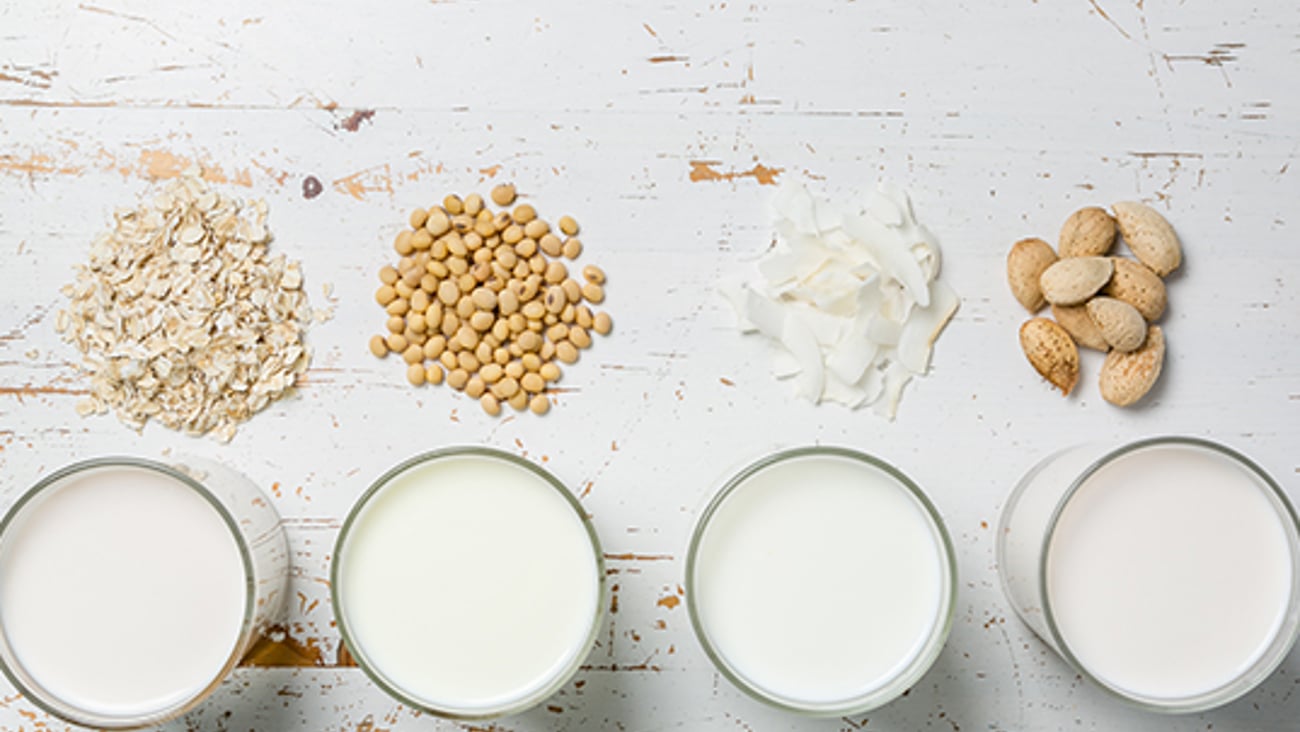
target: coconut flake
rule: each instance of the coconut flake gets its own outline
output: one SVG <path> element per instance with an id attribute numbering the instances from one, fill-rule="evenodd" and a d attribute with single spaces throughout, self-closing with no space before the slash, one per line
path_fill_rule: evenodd
<path id="1" fill-rule="evenodd" d="M 872 340 L 868 334 L 872 318 L 870 313 L 862 312 L 855 317 L 853 323 L 846 330 L 843 337 L 830 352 L 827 358 L 827 367 L 836 377 L 849 384 L 855 384 L 861 380 L 866 371 L 874 362 L 880 349 L 880 344 Z"/>
<path id="2" fill-rule="evenodd" d="M 773 344 L 772 347 L 773 356 L 772 365 L 772 371 L 774 376 L 779 379 L 786 379 L 798 374 L 801 369 L 799 361 L 787 350 L 779 345 Z"/>
<path id="3" fill-rule="evenodd" d="M 928 372 L 932 345 L 958 307 L 959 301 L 954 291 L 943 282 L 935 281 L 932 285 L 932 300 L 929 307 L 915 309 L 912 316 L 903 326 L 898 338 L 897 349 L 900 362 L 913 374 L 922 375 Z"/>
<path id="4" fill-rule="evenodd" d="M 774 340 L 783 341 L 786 325 L 789 314 L 780 302 L 758 292 L 751 287 L 747 292 L 745 303 L 745 316 L 753 325 L 758 332 Z"/>
<path id="5" fill-rule="evenodd" d="M 933 344 L 959 305 L 957 293 L 937 279 L 942 259 L 935 235 L 916 221 L 910 198 L 900 187 L 883 183 L 858 210 L 814 198 L 802 185 L 785 183 L 778 191 L 771 205 L 776 244 L 757 264 L 758 279 L 747 284 L 727 280 L 718 288 L 735 309 L 742 332 L 762 334 L 771 344 L 773 376 L 792 380 L 796 394 L 815 402 L 833 401 L 854 409 L 871 404 L 879 414 L 893 419 L 904 388 L 914 376 L 928 373 Z"/>
<path id="6" fill-rule="evenodd" d="M 887 417 L 891 420 L 895 417 L 904 387 L 909 383 L 913 376 L 907 369 L 897 362 L 891 362 L 884 371 L 884 383 L 882 396 L 875 404 L 875 410 L 879 415 Z"/>
<path id="7" fill-rule="evenodd" d="M 781 342 L 800 364 L 800 370 L 795 376 L 795 386 L 796 394 L 815 402 L 820 401 L 824 386 L 824 371 L 821 351 L 812 330 L 804 324 L 800 318 L 793 313 L 787 313 L 785 320 Z"/>
<path id="8" fill-rule="evenodd" d="M 913 300 L 923 305 L 928 304 L 928 283 L 920 265 L 910 251 L 910 242 L 903 238 L 897 228 L 886 225 L 873 218 L 859 214 L 845 217 L 845 230 L 865 245 L 880 272 L 896 280 L 906 289 Z"/>

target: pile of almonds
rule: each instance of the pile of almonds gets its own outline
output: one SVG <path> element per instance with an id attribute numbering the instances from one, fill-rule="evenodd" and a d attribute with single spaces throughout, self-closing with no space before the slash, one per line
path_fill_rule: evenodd
<path id="1" fill-rule="evenodd" d="M 1040 238 L 1024 239 L 1014 244 L 1007 258 L 1007 275 L 1013 295 L 1033 315 L 1049 304 L 1055 321 L 1037 316 L 1022 324 L 1019 341 L 1030 363 L 1046 379 L 1068 396 L 1079 377 L 1079 345 L 1107 353 L 1100 374 L 1100 392 L 1107 402 L 1128 407 L 1146 395 L 1160 375 L 1165 353 L 1163 329 L 1153 323 L 1162 317 L 1168 300 L 1162 279 L 1181 265 L 1181 245 L 1172 227 L 1156 210 L 1135 201 L 1113 204 L 1114 217 L 1099 207 L 1081 208 L 1067 219 L 1060 233 L 1059 254 Z M 1109 256 L 1119 234 L 1137 259 Z"/>
<path id="2" fill-rule="evenodd" d="M 398 234 L 393 246 L 400 258 L 396 266 L 381 267 L 376 300 L 388 312 L 387 334 L 372 336 L 368 347 L 376 357 L 398 353 L 407 364 L 407 379 L 413 386 L 444 383 L 478 400 L 488 415 L 500 415 L 502 404 L 544 415 L 550 409 L 549 390 L 563 376 L 560 364 L 576 364 L 580 351 L 592 345 L 591 333 L 608 334 L 612 326 L 609 314 L 589 308 L 604 301 L 605 272 L 593 264 L 582 268 L 583 283 L 573 278 L 561 258 L 576 259 L 582 252 L 578 223 L 567 215 L 557 221 L 558 234 L 526 203 L 509 208 L 517 196 L 513 185 L 494 186 L 490 198 L 501 210 L 494 213 L 479 194 L 446 196 L 440 205 L 415 209 L 409 216 L 410 227 Z"/>

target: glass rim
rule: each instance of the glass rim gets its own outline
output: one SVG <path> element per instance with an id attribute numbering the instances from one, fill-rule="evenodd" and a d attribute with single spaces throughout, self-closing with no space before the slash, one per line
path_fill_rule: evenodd
<path id="1" fill-rule="evenodd" d="M 60 467 L 37 481 L 9 506 L 0 520 L 0 551 L 5 547 L 11 528 L 28 505 L 69 478 L 98 469 L 120 467 L 148 470 L 164 475 L 191 489 L 211 506 L 229 530 L 238 549 L 244 576 L 243 615 L 238 635 L 226 661 L 210 682 L 195 693 L 177 702 L 159 709 L 131 715 L 115 715 L 92 712 L 78 707 L 38 684 L 26 673 L 11 646 L 0 614 L 0 671 L 26 699 L 45 712 L 65 721 L 85 727 L 119 730 L 137 729 L 156 725 L 189 712 L 206 700 L 232 672 L 242 659 L 245 642 L 254 630 L 256 581 L 251 549 L 234 516 L 215 494 L 196 478 L 162 462 L 136 456 L 114 455 L 86 459 Z"/>
<path id="2" fill-rule="evenodd" d="M 854 449 L 835 446 L 812 445 L 779 450 L 753 461 L 726 480 L 704 508 L 692 531 L 685 567 L 685 596 L 688 614 L 694 632 L 709 659 L 720 673 L 749 697 L 779 709 L 809 717 L 829 717 L 856 714 L 874 710 L 894 700 L 927 673 L 943 649 L 950 634 L 955 616 L 958 587 L 956 555 L 948 530 L 936 507 L 921 488 L 905 474 L 887 461 Z M 833 703 L 802 704 L 769 692 L 748 680 L 731 665 L 716 647 L 700 615 L 696 600 L 695 573 L 699 548 L 712 519 L 727 498 L 756 474 L 777 464 L 805 457 L 834 457 L 848 459 L 881 471 L 896 482 L 921 508 L 935 535 L 944 576 L 940 606 L 924 644 L 912 661 L 885 683 L 863 694 Z"/>
<path id="3" fill-rule="evenodd" d="M 1253 460 L 1233 448 L 1205 438 L 1177 435 L 1165 435 L 1135 440 L 1109 450 L 1091 461 L 1073 481 L 1054 507 L 1045 529 L 1038 556 L 1037 567 L 1039 599 L 1046 628 L 1063 659 L 1082 676 L 1110 695 L 1147 711 L 1176 714 L 1201 712 L 1224 705 L 1249 693 L 1282 664 L 1300 636 L 1300 530 L 1300 518 L 1280 485 Z M 1270 639 L 1262 655 L 1228 682 L 1214 689 L 1186 697 L 1169 698 L 1134 694 L 1105 681 L 1088 669 L 1076 656 L 1058 626 L 1048 589 L 1048 559 L 1053 538 L 1060 519 L 1071 499 L 1097 471 L 1118 459 L 1140 450 L 1162 446 L 1185 446 L 1208 451 L 1228 460 L 1249 472 L 1262 483 L 1287 536 L 1291 562 L 1291 590 L 1287 610 L 1281 625 Z"/>
<path id="4" fill-rule="evenodd" d="M 591 521 L 581 504 L 565 484 L 544 468 L 519 456 L 494 447 L 475 445 L 459 445 L 433 449 L 403 460 L 380 475 L 355 501 L 345 517 L 334 545 L 330 569 L 330 594 L 341 639 L 358 666 L 371 681 L 392 698 L 410 707 L 453 721 L 484 721 L 517 713 L 532 708 L 554 694 L 576 674 L 590 654 L 604 618 L 604 591 L 606 583 L 604 558 L 599 538 Z M 341 568 L 346 542 L 354 525 L 372 499 L 400 475 L 418 466 L 446 459 L 466 456 L 496 459 L 526 470 L 556 492 L 575 513 L 590 542 L 596 577 L 596 599 L 588 632 L 573 659 L 536 691 L 503 704 L 485 708 L 458 708 L 434 704 L 407 691 L 383 674 L 370 660 L 350 627 L 341 591 Z"/>

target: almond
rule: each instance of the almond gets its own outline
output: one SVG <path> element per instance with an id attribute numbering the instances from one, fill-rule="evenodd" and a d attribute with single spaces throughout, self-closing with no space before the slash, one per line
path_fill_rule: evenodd
<path id="1" fill-rule="evenodd" d="M 1102 296 L 1091 299 L 1086 305 L 1087 314 L 1096 325 L 1105 340 L 1113 349 L 1123 352 L 1130 352 L 1140 347 L 1146 339 L 1147 324 L 1140 312 L 1133 306 L 1118 299 Z"/>
<path id="2" fill-rule="evenodd" d="M 1164 283 L 1150 268 L 1140 262 L 1120 257 L 1113 257 L 1114 275 L 1102 292 L 1106 295 L 1128 303 L 1136 308 L 1148 322 L 1154 322 L 1163 315 L 1167 304 L 1167 295 Z"/>
<path id="3" fill-rule="evenodd" d="M 1144 345 L 1135 351 L 1127 352 L 1112 351 L 1107 355 L 1100 372 L 1100 388 L 1102 396 L 1107 401 L 1120 407 L 1132 405 L 1148 393 L 1157 380 L 1161 372 L 1166 349 L 1163 333 L 1159 326 L 1151 325 L 1148 329 Z"/>
<path id="4" fill-rule="evenodd" d="M 1060 232 L 1058 249 L 1062 258 L 1106 255 L 1112 249 L 1116 236 L 1116 225 L 1114 220 L 1104 209 L 1097 207 L 1087 207 L 1074 212 L 1065 222 Z"/>
<path id="5" fill-rule="evenodd" d="M 1067 332 L 1058 324 L 1045 318 L 1038 317 L 1025 321 L 1020 330 L 1020 340 L 1022 348 L 1032 366 L 1045 378 L 1067 396 L 1077 384 L 1079 373 L 1079 355 L 1076 345 Z"/>
<path id="6" fill-rule="evenodd" d="M 1057 323 L 1063 327 L 1073 338 L 1079 346 L 1085 347 L 1104 352 L 1109 350 L 1110 346 L 1096 325 L 1088 314 L 1086 306 L 1060 306 L 1052 305 L 1052 313 Z"/>
<path id="7" fill-rule="evenodd" d="M 1111 278 L 1114 266 L 1110 259 L 1103 257 L 1079 257 L 1060 260 L 1048 267 L 1040 276 L 1040 286 L 1044 297 L 1052 304 L 1069 306 L 1081 304 L 1101 289 Z"/>
<path id="8" fill-rule="evenodd" d="M 1138 202 L 1120 202 L 1113 205 L 1120 233 L 1137 258 L 1159 276 L 1164 277 L 1179 267 L 1182 259 L 1180 243 L 1173 229 L 1164 217 L 1150 207 Z"/>
<path id="9" fill-rule="evenodd" d="M 1051 246 L 1041 239 L 1031 238 L 1015 242 L 1007 256 L 1007 274 L 1010 287 L 1015 298 L 1031 313 L 1035 313 L 1044 307 L 1046 301 L 1040 288 L 1040 278 L 1044 270 L 1057 261 L 1057 257 Z"/>

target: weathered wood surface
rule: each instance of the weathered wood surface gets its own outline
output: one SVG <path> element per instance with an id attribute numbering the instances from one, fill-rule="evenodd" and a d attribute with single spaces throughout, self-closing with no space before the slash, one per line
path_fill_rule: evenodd
<path id="1" fill-rule="evenodd" d="M 926 3 L 492 4 L 471 2 L 155 4 L 110 0 L 52 4 L 0 4 L 0 496 L 7 502 L 44 471 L 91 454 L 196 452 L 237 466 L 273 494 L 295 548 L 294 605 L 286 627 L 205 706 L 167 730 L 952 729 L 1289 729 L 1300 716 L 1300 652 L 1253 694 L 1223 710 L 1187 717 L 1155 717 L 1123 707 L 1085 683 L 1016 620 L 997 584 L 991 527 L 1014 480 L 1043 454 L 1084 439 L 1127 439 L 1166 431 L 1212 436 L 1250 453 L 1300 498 L 1300 257 L 1297 253 L 1300 131 L 1300 8 L 1293 3 L 1059 2 Z M 612 588 L 607 628 L 579 677 L 543 707 L 491 726 L 418 720 L 341 662 L 325 576 L 339 520 L 370 480 L 391 464 L 424 448 L 455 443 L 493 444 L 543 462 L 580 495 L 604 540 Z M 758 706 L 718 678 L 693 638 L 681 599 L 683 553 L 695 515 L 729 471 L 771 449 L 815 442 L 851 445 L 891 460 L 927 489 L 947 519 L 959 553 L 961 584 L 956 627 L 936 667 L 903 699 L 867 716 L 809 722 Z M 75 354 L 53 331 L 61 286 L 111 212 L 193 161 L 241 194 L 268 198 L 276 250 L 303 261 L 314 304 L 335 306 L 335 318 L 310 334 L 317 356 L 300 399 L 272 406 L 225 446 L 152 428 L 137 436 L 111 417 L 79 419 Z M 450 389 L 409 389 L 397 364 L 370 357 L 364 339 L 383 325 L 372 299 L 374 276 L 408 207 L 511 179 L 545 215 L 575 214 L 585 226 L 586 258 L 606 268 L 616 332 L 583 357 L 549 417 L 492 419 Z M 765 183 L 792 178 L 839 197 L 866 190 L 884 176 L 912 190 L 918 214 L 943 240 L 945 275 L 965 300 L 935 352 L 932 375 L 908 387 L 897 421 L 797 402 L 769 376 L 761 345 L 738 335 L 713 285 L 745 268 L 768 246 Z M 1003 282 L 1004 251 L 1017 237 L 1053 237 L 1072 209 L 1130 198 L 1149 200 L 1169 216 L 1185 240 L 1186 270 L 1171 280 L 1166 375 L 1144 407 L 1122 412 L 1101 402 L 1094 383 L 1101 360 L 1087 357 L 1079 395 L 1063 400 L 1034 374 L 1018 351 L 1015 331 L 1024 316 Z M 5 687 L 0 695 L 0 729 L 63 729 Z M 309 177 L 323 184 L 319 196 L 303 194 Z"/>

